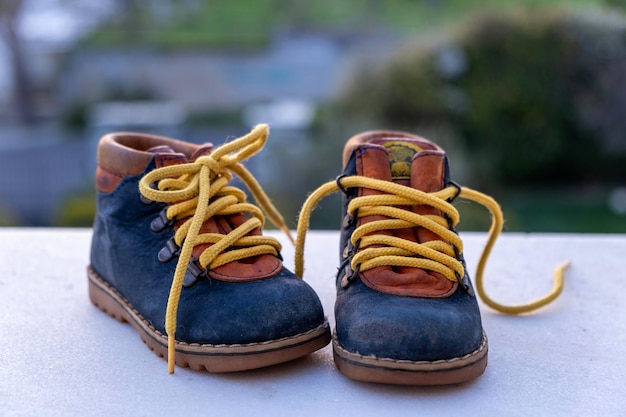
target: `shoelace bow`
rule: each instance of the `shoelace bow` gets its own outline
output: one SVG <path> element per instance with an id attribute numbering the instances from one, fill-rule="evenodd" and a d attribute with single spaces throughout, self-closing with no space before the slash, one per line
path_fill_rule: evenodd
<path id="1" fill-rule="evenodd" d="M 262 149 L 268 137 L 269 129 L 267 125 L 258 125 L 249 134 L 216 148 L 210 155 L 198 157 L 195 161 L 156 169 L 145 175 L 139 183 L 140 193 L 150 200 L 169 204 L 166 213 L 168 219 L 185 221 L 177 228 L 174 239 L 180 250 L 167 304 L 165 327 L 168 338 L 168 371 L 173 374 L 175 365 L 175 336 L 178 306 L 185 275 L 192 257 L 193 248 L 201 244 L 213 244 L 204 250 L 198 260 L 199 264 L 208 270 L 238 260 L 264 254 L 280 255 L 281 246 L 276 238 L 264 236 L 245 236 L 250 232 L 264 226 L 264 212 L 275 225 L 284 231 L 293 243 L 290 233 L 282 217 L 252 175 L 241 163 Z M 226 216 L 240 213 L 249 213 L 251 217 L 228 234 L 200 233 L 201 224 L 215 215 Z M 263 211 L 254 205 L 246 202 L 246 194 L 237 187 L 227 185 L 232 178 L 233 172 L 243 181 Z M 151 184 L 158 184 L 154 189 Z"/>
<path id="2" fill-rule="evenodd" d="M 522 305 L 511 306 L 498 303 L 485 293 L 483 275 L 487 260 L 503 226 L 503 215 L 497 202 L 489 196 L 466 187 L 450 186 L 433 193 L 426 193 L 400 184 L 359 176 L 348 176 L 324 184 L 311 194 L 304 203 L 298 220 L 295 259 L 295 274 L 303 276 L 305 235 L 309 225 L 311 213 L 321 199 L 337 191 L 355 187 L 369 188 L 386 194 L 355 197 L 349 204 L 347 210 L 349 215 L 358 217 L 374 215 L 387 216 L 386 220 L 376 220 L 357 227 L 350 238 L 352 243 L 361 249 L 351 258 L 351 269 L 363 272 L 382 265 L 413 267 L 439 272 L 452 282 L 464 276 L 464 266 L 455 255 L 463 253 L 463 243 L 459 236 L 449 228 L 458 225 L 459 213 L 451 203 L 454 198 L 463 198 L 477 203 L 488 209 L 492 215 L 492 221 L 487 242 L 479 260 L 475 277 L 477 293 L 488 306 L 502 313 L 514 315 L 530 312 L 548 304 L 559 296 L 563 288 L 564 274 L 569 265 L 569 260 L 556 267 L 554 273 L 554 286 L 550 293 L 538 299 Z M 442 240 L 418 243 L 391 236 L 374 233 L 383 230 L 408 228 L 421 226 L 440 236 Z M 397 206 L 427 205 L 447 214 L 449 221 L 438 215 L 420 215 Z"/>

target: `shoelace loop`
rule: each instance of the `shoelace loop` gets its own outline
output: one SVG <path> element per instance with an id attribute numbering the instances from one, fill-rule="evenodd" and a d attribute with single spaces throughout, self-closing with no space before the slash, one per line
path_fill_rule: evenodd
<path id="1" fill-rule="evenodd" d="M 221 146 L 208 155 L 201 156 L 192 162 L 155 169 L 144 176 L 139 183 L 140 193 L 148 199 L 169 204 L 165 215 L 168 219 L 182 222 L 175 233 L 174 240 L 180 249 L 168 300 L 165 321 L 165 329 L 168 336 L 168 371 L 173 374 L 175 365 L 175 336 L 178 305 L 185 275 L 192 257 L 193 248 L 201 244 L 211 244 L 199 257 L 198 262 L 203 268 L 212 269 L 234 261 L 264 254 L 279 256 L 281 246 L 277 239 L 265 236 L 247 236 L 251 231 L 264 226 L 264 214 L 293 241 L 284 220 L 252 175 L 241 163 L 262 149 L 268 137 L 269 129 L 267 125 L 258 125 L 248 134 Z M 216 215 L 226 216 L 240 213 L 250 213 L 249 219 L 227 234 L 209 233 L 199 233 L 205 221 Z M 236 187 L 228 186 L 233 174 L 237 175 L 245 184 L 262 210 L 246 201 L 246 194 Z M 156 189 L 150 185 L 156 183 Z"/>
<path id="2" fill-rule="evenodd" d="M 384 194 L 354 197 L 348 205 L 347 211 L 350 216 L 382 215 L 387 219 L 369 222 L 356 228 L 351 237 L 351 243 L 359 246 L 360 250 L 354 254 L 350 262 L 352 269 L 362 272 L 384 265 L 420 268 L 440 273 L 452 282 L 464 276 L 465 270 L 457 255 L 463 253 L 463 243 L 459 236 L 451 229 L 459 223 L 460 215 L 451 202 L 458 197 L 475 202 L 487 208 L 493 217 L 487 241 L 479 260 L 476 272 L 476 289 L 481 298 L 488 306 L 501 313 L 514 315 L 530 312 L 548 304 L 559 296 L 563 288 L 564 274 L 569 265 L 568 261 L 556 267 L 554 274 L 554 286 L 550 293 L 538 299 L 522 305 L 511 306 L 498 303 L 487 295 L 484 286 L 483 272 L 492 249 L 503 227 L 503 215 L 497 202 L 489 196 L 469 188 L 452 184 L 438 192 L 428 193 L 395 183 L 355 175 L 340 177 L 323 185 L 309 195 L 303 206 L 298 220 L 295 259 L 295 274 L 302 277 L 304 269 L 304 245 L 312 211 L 321 199 L 337 191 L 357 187 L 376 190 Z M 438 235 L 442 240 L 419 243 L 392 236 L 375 233 L 384 230 L 402 229 L 417 226 L 425 228 Z M 444 216 L 418 214 L 398 207 L 398 206 L 425 205 L 439 210 Z"/>

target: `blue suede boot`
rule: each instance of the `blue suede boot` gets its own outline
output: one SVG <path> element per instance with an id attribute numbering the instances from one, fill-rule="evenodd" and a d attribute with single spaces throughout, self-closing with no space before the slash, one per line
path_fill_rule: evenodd
<path id="1" fill-rule="evenodd" d="M 462 244 L 454 228 L 459 216 L 450 203 L 462 190 L 449 180 L 446 154 L 436 145 L 420 137 L 400 132 L 376 131 L 355 136 L 346 143 L 343 156 L 344 168 L 342 175 L 313 193 L 301 212 L 296 257 L 296 273 L 301 274 L 301 250 L 309 213 L 320 198 L 338 189 L 343 192 L 343 219 L 340 241 L 340 265 L 337 277 L 337 297 L 335 307 L 336 328 L 333 339 L 334 359 L 339 370 L 350 378 L 363 381 L 395 384 L 432 385 L 457 383 L 470 380 L 482 374 L 487 364 L 488 347 L 475 294 L 466 270 L 462 254 Z"/>
<path id="2" fill-rule="evenodd" d="M 380 198 L 386 192 L 362 187 L 353 187 L 344 194 L 343 206 L 346 214 L 340 241 L 342 267 L 337 278 L 337 298 L 335 307 L 336 329 L 333 344 L 335 361 L 339 369 L 349 377 L 360 380 L 401 384 L 443 384 L 463 382 L 481 375 L 486 367 L 488 346 L 477 301 L 467 273 L 462 255 L 444 235 L 451 234 L 458 238 L 445 213 L 429 204 L 390 204 L 380 211 L 368 204 L 359 209 L 348 210 L 348 206 L 357 198 Z M 364 177 L 387 182 L 427 193 L 437 193 L 451 184 L 446 155 L 438 146 L 417 137 L 380 132 L 356 137 L 346 145 L 344 156 L 346 160 L 343 175 Z M 447 252 L 463 266 L 460 270 L 451 269 L 451 277 L 444 275 L 446 265 L 436 265 L 438 256 Z M 359 253 L 364 262 L 350 263 Z M 389 208 L 406 212 L 386 214 Z M 352 239 L 358 227 L 362 230 L 358 238 Z M 368 262 L 374 262 L 373 267 L 364 267 Z"/>
<path id="3" fill-rule="evenodd" d="M 168 359 L 171 373 L 175 364 L 216 372 L 248 370 L 284 362 L 306 355 L 326 345 L 330 340 L 330 331 L 318 297 L 310 286 L 282 266 L 279 241 L 261 235 L 265 215 L 258 207 L 246 201 L 245 193 L 229 184 L 233 174 L 237 175 L 248 187 L 267 216 L 285 230 L 284 223 L 257 183 L 241 162 L 260 150 L 267 139 L 268 129 L 261 124 L 246 136 L 214 149 L 210 144 L 201 146 L 156 136 L 131 133 L 106 134 L 98 144 L 97 207 L 88 273 L 90 299 L 97 306 L 119 320 L 131 324 L 151 350 Z"/>
<path id="4" fill-rule="evenodd" d="M 564 275 L 568 261 L 555 268 L 555 285 L 550 293 L 529 303 L 511 306 L 499 303 L 486 294 L 483 282 L 483 271 L 492 248 L 502 228 L 503 218 L 499 205 L 491 197 L 451 181 L 445 152 L 432 142 L 413 134 L 390 131 L 372 131 L 355 136 L 346 143 L 343 155 L 343 173 L 335 180 L 323 184 L 307 198 L 300 213 L 295 258 L 295 273 L 302 277 L 304 270 L 304 246 L 311 213 L 321 199 L 334 192 L 343 192 L 343 218 L 340 241 L 340 264 L 336 278 L 337 296 L 335 307 L 336 328 L 333 337 L 334 360 L 341 373 L 356 380 L 391 384 L 436 385 L 466 382 L 480 376 L 486 368 L 488 346 L 475 293 L 463 258 L 463 243 L 455 230 L 461 216 L 452 203 L 458 198 L 469 200 L 484 206 L 492 214 L 492 225 L 476 270 L 476 292 L 486 305 L 504 314 L 521 314 L 530 312 L 551 303 L 562 292 Z"/>

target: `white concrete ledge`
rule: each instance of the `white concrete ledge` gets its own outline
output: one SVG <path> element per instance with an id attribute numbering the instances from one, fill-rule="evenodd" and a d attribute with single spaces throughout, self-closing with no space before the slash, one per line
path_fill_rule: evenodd
<path id="1" fill-rule="evenodd" d="M 484 326 L 489 337 L 490 355 L 486 374 L 472 383 L 446 387 L 399 387 L 359 383 L 345 378 L 335 369 L 329 346 L 305 359 L 267 369 L 236 374 L 216 375 L 177 367 L 175 375 L 168 375 L 166 363 L 147 349 L 131 326 L 115 321 L 91 305 L 87 295 L 86 277 L 91 231 L 86 229 L 0 229 L 0 416 L 155 416 L 159 415 L 262 416 L 452 416 L 626 416 L 626 397 L 623 386 L 626 379 L 626 242 L 625 235 L 582 235 L 506 234 L 499 239 L 486 271 L 486 286 L 493 297 L 504 302 L 519 303 L 542 295 L 552 287 L 552 268 L 568 257 L 572 262 L 562 296 L 550 306 L 530 315 L 507 318 L 482 306 Z M 337 266 L 338 232 L 310 232 L 307 241 L 305 279 L 316 289 L 333 323 L 334 277 Z M 462 233 L 469 268 L 472 275 L 486 234 Z M 293 267 L 293 249 L 280 234 L 271 233 L 283 241 L 286 266 Z"/>

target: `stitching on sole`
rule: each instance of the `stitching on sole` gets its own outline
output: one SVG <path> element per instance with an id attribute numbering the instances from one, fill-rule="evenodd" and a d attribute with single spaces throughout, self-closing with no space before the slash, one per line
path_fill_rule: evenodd
<path id="1" fill-rule="evenodd" d="M 286 342 L 290 340 L 305 339 L 299 343 L 286 345 L 276 349 L 272 349 L 248 352 L 237 352 L 242 355 L 262 353 L 274 350 L 286 349 L 301 344 L 313 341 L 324 336 L 324 329 L 328 328 L 328 322 L 326 318 L 323 324 L 317 327 L 302 333 L 292 336 L 261 342 L 257 342 L 245 344 L 209 344 L 191 343 L 175 340 L 176 351 L 186 354 L 212 355 L 210 352 L 198 352 L 183 350 L 186 347 L 201 349 L 229 349 L 259 347 Z M 129 309 L 132 316 L 131 319 L 141 321 L 158 338 L 152 338 L 158 343 L 167 348 L 167 336 L 158 330 L 136 310 L 128 300 L 116 289 L 107 282 L 103 280 L 90 265 L 88 268 L 88 276 L 91 282 L 105 292 L 124 308 Z M 320 332 L 319 336 L 309 339 L 305 337 L 318 332 Z M 214 355 L 219 353 L 213 352 Z"/>
<path id="2" fill-rule="evenodd" d="M 481 359 L 488 347 L 487 337 L 484 331 L 480 346 L 475 351 L 460 357 L 431 361 L 415 361 L 382 357 L 371 355 L 363 355 L 351 352 L 340 346 L 337 337 L 336 332 L 333 333 L 333 347 L 339 355 L 340 359 L 354 364 L 355 365 L 367 367 L 376 367 L 378 365 L 383 368 L 406 371 L 412 371 L 411 367 L 420 368 L 425 368 L 430 366 L 435 367 L 439 365 L 452 365 L 458 362 L 465 362 L 474 357 L 481 356 L 477 359 Z M 452 370 L 472 365 L 473 361 L 456 368 L 452 367 L 442 367 L 442 370 Z M 400 367 L 388 367 L 384 365 L 400 365 Z M 420 369 L 414 369 L 414 371 L 420 371 Z M 431 372 L 437 372 L 434 368 Z M 372 361 L 376 363 L 368 363 Z"/>

